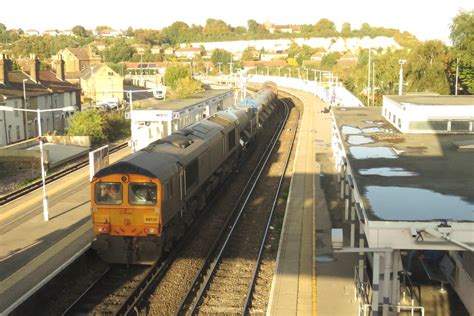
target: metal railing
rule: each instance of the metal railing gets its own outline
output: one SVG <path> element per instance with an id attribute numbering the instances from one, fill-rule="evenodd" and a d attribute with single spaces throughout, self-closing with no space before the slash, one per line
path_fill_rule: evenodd
<path id="1" fill-rule="evenodd" d="M 410 305 L 396 304 L 390 304 L 389 307 L 392 311 L 398 314 L 405 311 L 409 312 L 411 316 L 418 315 L 424 316 L 425 312 L 424 307 L 420 305 L 421 299 L 421 289 L 419 286 L 415 286 L 407 273 L 402 273 L 403 278 L 400 283 L 401 292 L 403 297 L 402 301 L 406 301 L 408 295 L 410 301 Z M 362 279 L 359 273 L 359 264 L 354 267 L 354 271 L 355 300 L 359 302 L 358 313 L 359 316 L 367 316 L 371 315 L 372 309 L 372 287 L 369 281 L 369 277 L 364 268 L 364 274 Z M 379 310 L 382 310 L 383 304 L 379 304 Z M 361 281 L 362 280 L 368 280 L 366 281 Z"/>

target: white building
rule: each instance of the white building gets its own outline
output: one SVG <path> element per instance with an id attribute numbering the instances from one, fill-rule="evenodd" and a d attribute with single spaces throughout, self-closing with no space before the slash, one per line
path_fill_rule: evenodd
<path id="1" fill-rule="evenodd" d="M 406 95 L 404 96 L 383 96 L 383 102 L 382 113 L 383 117 L 402 133 L 439 133 L 443 134 L 454 133 L 474 133 L 474 96 L 448 96 L 426 95 Z"/>
<path id="2" fill-rule="evenodd" d="M 225 109 L 233 105 L 234 99 L 234 95 L 232 91 L 226 90 L 211 90 L 194 96 L 188 99 L 159 102 L 142 109 L 135 109 L 131 112 L 132 128 L 132 147 L 134 151 L 142 149 L 152 142 L 157 140 L 200 120 L 212 115 L 218 111 Z"/>

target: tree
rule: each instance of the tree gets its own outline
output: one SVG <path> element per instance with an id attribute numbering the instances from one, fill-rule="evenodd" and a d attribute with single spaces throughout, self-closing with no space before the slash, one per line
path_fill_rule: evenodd
<path id="1" fill-rule="evenodd" d="M 448 55 L 448 50 L 444 43 L 438 40 L 431 40 L 429 41 L 423 42 L 410 52 L 407 60 L 406 71 L 406 78 L 409 86 L 409 90 L 417 92 L 436 92 L 442 94 L 449 94 L 449 89 L 448 80 L 446 74 Z"/>
<path id="2" fill-rule="evenodd" d="M 0 23 L 0 34 L 2 34 L 6 32 L 7 31 L 7 27 L 2 23 Z"/>
<path id="3" fill-rule="evenodd" d="M 243 52 L 241 57 L 241 61 L 254 61 L 256 60 L 255 55 L 255 48 L 253 47 L 247 47 Z"/>
<path id="4" fill-rule="evenodd" d="M 342 24 L 341 32 L 341 36 L 345 37 L 349 37 L 350 36 L 352 31 L 351 32 L 351 27 L 350 23 L 346 22 Z"/>
<path id="5" fill-rule="evenodd" d="M 474 10 L 468 11 L 461 11 L 453 18 L 452 24 L 450 26 L 450 35 L 453 45 L 454 52 L 459 61 L 459 79 L 462 85 L 470 94 L 474 94 Z"/>
<path id="6" fill-rule="evenodd" d="M 259 24 L 255 21 L 256 20 L 251 19 L 247 21 L 247 23 L 248 33 L 255 34 L 257 33 L 258 27 Z"/>
<path id="7" fill-rule="evenodd" d="M 166 86 L 169 86 L 176 89 L 176 85 L 179 80 L 187 77 L 191 77 L 190 68 L 185 66 L 169 66 L 166 70 L 164 77 L 164 82 Z"/>
<path id="8" fill-rule="evenodd" d="M 323 70 L 327 70 L 332 71 L 334 66 L 337 64 L 337 61 L 339 57 L 339 54 L 337 53 L 332 52 L 327 54 L 326 54 L 322 57 L 321 62 L 321 69 Z"/>
<path id="9" fill-rule="evenodd" d="M 194 94 L 205 91 L 202 87 L 202 83 L 198 81 L 194 80 L 189 77 L 179 79 L 176 83 L 175 94 L 176 97 L 181 98 L 185 98 L 193 94 Z"/>
<path id="10" fill-rule="evenodd" d="M 325 37 L 329 37 L 336 36 L 337 34 L 336 26 L 335 26 L 334 22 L 330 21 L 329 19 L 323 18 L 316 23 L 315 28 L 315 32 L 320 36 Z"/>
<path id="11" fill-rule="evenodd" d="M 229 52 L 225 50 L 221 49 L 216 49 L 211 56 L 211 60 L 215 66 L 216 65 L 219 63 L 221 63 L 226 67 L 228 63 L 230 63 L 232 59 L 232 54 Z"/>
<path id="12" fill-rule="evenodd" d="M 89 110 L 87 111 L 77 112 L 69 121 L 70 126 L 67 130 L 67 135 L 72 136 L 89 136 L 91 140 L 91 144 L 94 146 L 107 142 L 107 137 L 103 131 L 103 126 L 105 122 L 104 115 L 101 113 L 104 111 L 94 110 Z"/>
<path id="13" fill-rule="evenodd" d="M 231 27 L 224 22 L 224 21 L 217 19 L 208 19 L 207 18 L 205 27 L 202 30 L 203 35 L 217 35 L 226 34 L 231 32 Z"/>
<path id="14" fill-rule="evenodd" d="M 177 44 L 186 42 L 190 40 L 192 34 L 189 27 L 185 22 L 178 21 L 163 29 L 161 33 L 163 42 L 171 44 L 173 46 Z"/>
<path id="15" fill-rule="evenodd" d="M 72 30 L 73 34 L 80 37 L 86 37 L 88 35 L 87 31 L 84 27 L 80 25 L 77 25 L 72 28 Z"/>
<path id="16" fill-rule="evenodd" d="M 120 39 L 120 40 L 110 47 L 109 47 L 104 50 L 103 50 L 101 54 L 104 61 L 107 62 L 118 63 L 122 61 L 126 61 L 130 60 L 133 55 L 133 49 L 122 39 Z"/>

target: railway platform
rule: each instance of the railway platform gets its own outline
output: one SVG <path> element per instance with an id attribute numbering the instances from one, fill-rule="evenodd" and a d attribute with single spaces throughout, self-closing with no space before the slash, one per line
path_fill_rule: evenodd
<path id="1" fill-rule="evenodd" d="M 47 185 L 50 219 L 47 223 L 43 220 L 42 195 L 41 188 L 0 207 L 0 315 L 7 315 L 43 285 L 89 248 L 90 242 L 93 236 L 92 228 L 89 217 L 90 213 L 90 204 L 89 167 L 87 166 L 68 175 L 60 180 Z M 130 149 L 126 148 L 110 155 L 110 163 L 114 162 L 124 157 L 130 153 Z"/>
<path id="2" fill-rule="evenodd" d="M 330 114 L 322 112 L 328 105 L 313 95 L 305 92 L 288 89 L 283 89 L 299 98 L 304 103 L 304 109 L 293 168 L 293 172 L 277 258 L 277 268 L 274 276 L 267 315 L 357 315 L 357 305 L 354 299 L 353 268 L 355 260 L 354 254 L 334 254 L 331 249 L 330 231 L 332 224 L 326 203 L 325 194 L 320 183 L 321 165 L 316 159 L 317 155 L 325 155 L 331 158 L 331 137 Z M 317 262 L 317 257 L 330 259 L 325 262 Z"/>

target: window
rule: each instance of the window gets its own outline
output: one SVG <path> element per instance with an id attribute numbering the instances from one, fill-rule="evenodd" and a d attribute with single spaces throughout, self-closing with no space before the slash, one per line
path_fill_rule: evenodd
<path id="1" fill-rule="evenodd" d="M 16 125 L 16 130 L 17 140 L 20 140 L 20 126 L 18 125 Z"/>
<path id="2" fill-rule="evenodd" d="M 470 123 L 469 121 L 451 121 L 451 131 L 454 132 L 468 132 Z"/>
<path id="3" fill-rule="evenodd" d="M 228 138 L 228 151 L 231 151 L 235 146 L 235 129 L 233 129 L 230 133 L 229 131 Z"/>
<path id="4" fill-rule="evenodd" d="M 401 120 L 402 119 L 398 118 L 398 127 L 401 128 Z"/>
<path id="5" fill-rule="evenodd" d="M 134 205 L 155 205 L 157 200 L 157 187 L 155 183 L 130 183 L 129 186 L 128 199 L 129 197 L 129 204 Z"/>
<path id="6" fill-rule="evenodd" d="M 97 204 L 104 204 L 115 205 L 122 204 L 122 183 L 106 182 L 97 182 L 94 189 L 95 200 Z"/>
<path id="7" fill-rule="evenodd" d="M 164 186 L 163 184 L 164 190 L 164 198 L 167 200 L 171 199 L 173 195 L 173 192 L 172 179 L 170 179 L 169 182 L 165 182 Z"/>
<path id="8" fill-rule="evenodd" d="M 18 103 L 19 102 L 15 100 L 14 103 L 13 107 L 15 108 L 19 108 Z M 21 111 L 14 111 L 14 115 L 15 117 L 19 117 L 19 112 Z"/>
<path id="9" fill-rule="evenodd" d="M 186 190 L 187 190 L 193 185 L 198 182 L 198 161 L 196 158 L 194 161 L 189 164 L 186 168 Z"/>

